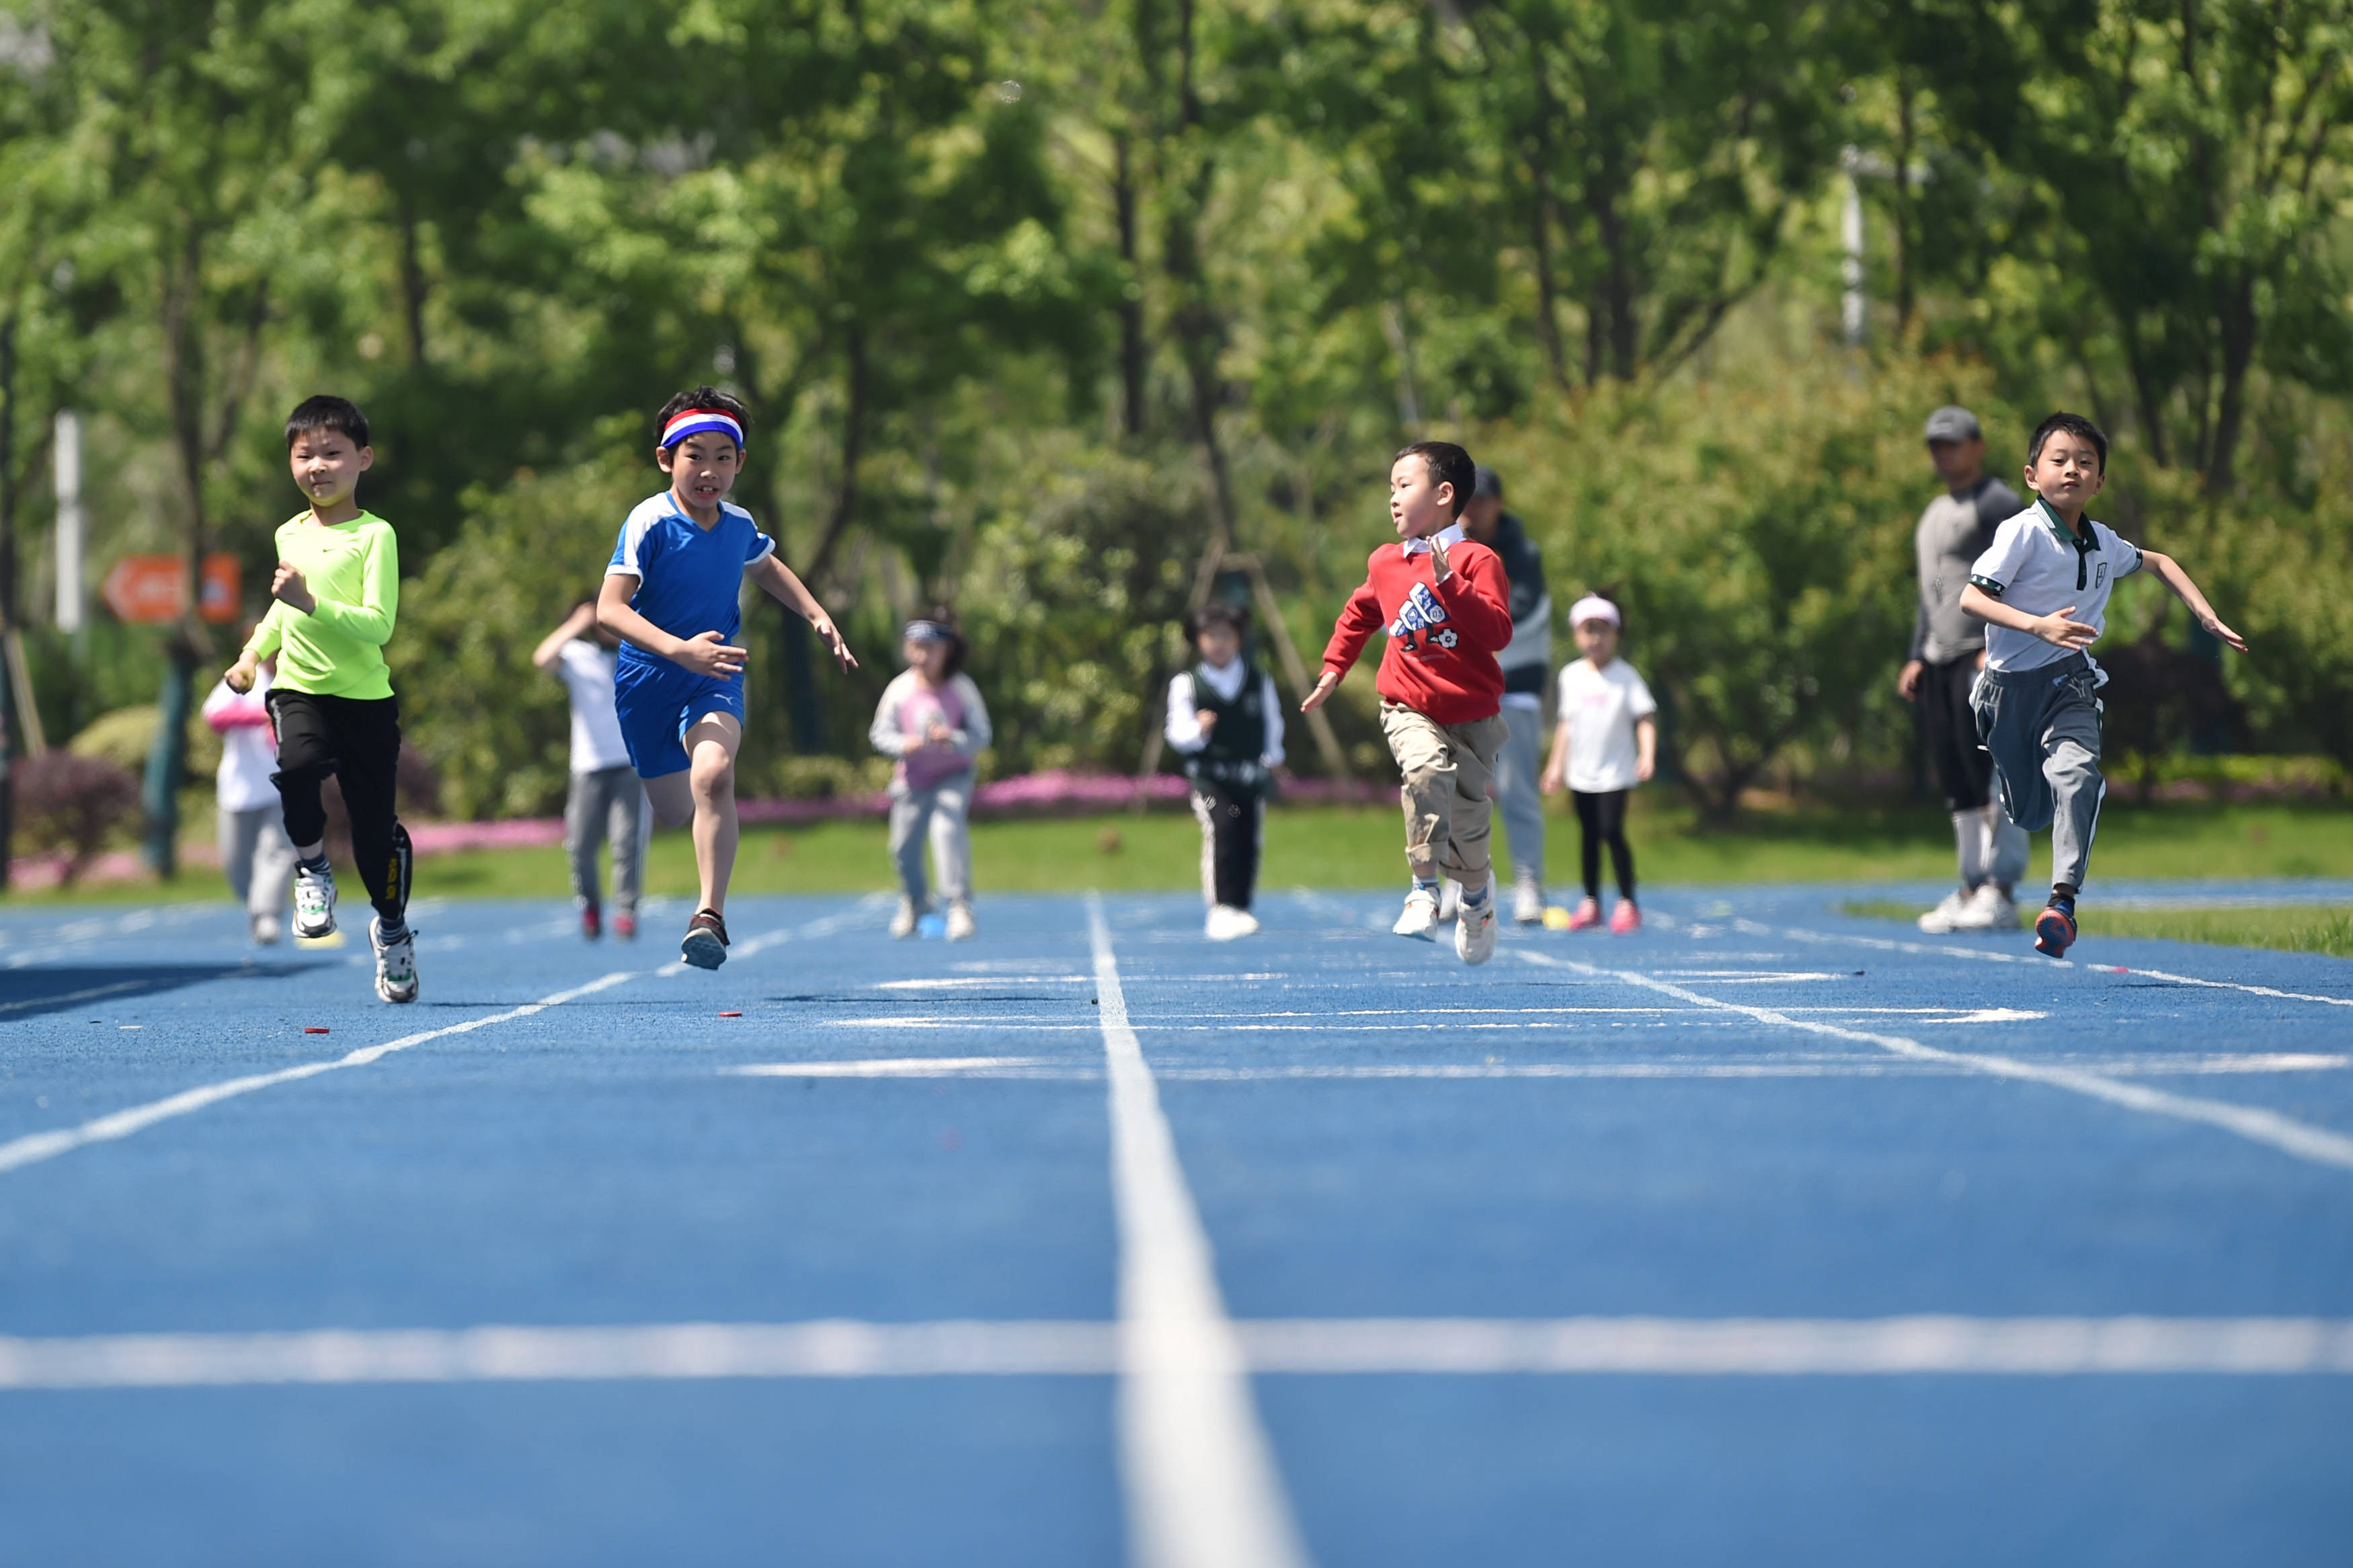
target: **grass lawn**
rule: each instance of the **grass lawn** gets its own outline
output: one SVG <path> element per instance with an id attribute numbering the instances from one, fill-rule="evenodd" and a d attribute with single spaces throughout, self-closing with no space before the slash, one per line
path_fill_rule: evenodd
<path id="1" fill-rule="evenodd" d="M 2095 902 L 2078 910 L 2079 929 L 2084 936 L 2146 937 L 2229 946 L 2262 948 L 2353 958 L 2353 908 L 2310 906 L 2249 908 L 2102 908 Z M 1845 913 L 1912 924 L 1921 911 L 1917 905 L 1888 900 L 1856 900 L 1841 906 Z M 2021 910 L 2022 917 L 2034 912 L 2029 908 Z"/>
<path id="2" fill-rule="evenodd" d="M 1699 831 L 1691 810 L 1650 793 L 1639 795 L 1629 825 L 1641 879 L 1664 884 L 1933 880 L 1953 874 L 1949 819 L 1933 805 L 1754 813 L 1731 831 Z M 2103 878 L 2135 879 L 2353 876 L 2353 807 L 2323 804 L 2127 805 L 2111 801 L 2102 816 L 2097 864 Z M 974 826 L 975 879 L 979 892 L 1179 889 L 1198 887 L 1198 834 L 1189 815 L 1156 813 L 1075 819 L 986 821 Z M 1383 808 L 1316 808 L 1271 812 L 1262 882 L 1270 888 L 1401 887 L 1405 876 L 1398 814 Z M 837 821 L 804 827 L 751 829 L 744 835 L 733 886 L 736 891 L 833 893 L 885 889 L 892 885 L 881 821 Z M 418 897 L 563 897 L 567 887 L 561 850 L 552 847 L 443 855 L 419 862 L 416 889 Z M 167 887 L 136 883 L 9 896 L 8 902 L 134 902 L 222 897 L 216 873 L 193 869 Z M 686 896 L 695 891 L 690 842 L 682 831 L 656 835 L 648 876 L 649 892 Z M 1577 850 L 1575 822 L 1557 815 L 1548 824 L 1546 863 L 1556 898 L 1575 889 Z M 2034 868 L 2047 870 L 2047 836 L 2039 836 Z M 2175 916 L 2134 911 L 2129 918 L 2170 919 Z"/>

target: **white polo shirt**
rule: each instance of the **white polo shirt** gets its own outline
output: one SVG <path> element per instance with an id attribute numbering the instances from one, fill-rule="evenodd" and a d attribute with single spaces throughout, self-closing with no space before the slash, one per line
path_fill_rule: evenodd
<path id="1" fill-rule="evenodd" d="M 572 638 L 561 647 L 556 669 L 567 688 L 571 700 L 570 772 L 584 775 L 630 763 L 617 714 L 615 689 L 616 655 L 588 638 Z"/>
<path id="2" fill-rule="evenodd" d="M 1571 790 L 1584 795 L 1632 789 L 1640 783 L 1636 722 L 1657 712 L 1657 704 L 1642 678 L 1623 658 L 1613 658 L 1608 668 L 1597 669 L 1588 659 L 1579 658 L 1564 667 L 1557 677 L 1557 724 L 1568 731 L 1567 783 Z"/>
<path id="3" fill-rule="evenodd" d="M 2142 568 L 2141 551 L 2104 524 L 2083 519 L 2088 538 L 2068 530 L 2056 512 L 2039 498 L 2027 510 L 2000 525 L 1992 543 L 1972 566 L 1970 583 L 2011 607 L 2037 616 L 2073 607 L 2071 618 L 2105 632 L 2105 611 L 2116 581 Z M 1990 623 L 1987 625 L 1988 668 L 2003 671 L 2031 670 L 2069 657 L 2069 651 L 2029 633 Z"/>

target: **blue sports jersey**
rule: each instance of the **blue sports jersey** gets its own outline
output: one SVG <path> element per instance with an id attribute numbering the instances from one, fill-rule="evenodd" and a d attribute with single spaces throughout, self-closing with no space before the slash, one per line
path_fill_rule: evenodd
<path id="1" fill-rule="evenodd" d="M 684 639 L 714 630 L 732 644 L 740 631 L 742 579 L 745 569 L 774 551 L 774 542 L 758 530 L 749 511 L 723 500 L 719 521 L 707 531 L 685 515 L 667 489 L 633 508 L 621 531 L 607 574 L 637 575 L 640 584 L 630 599 L 631 607 L 664 631 Z M 625 644 L 623 657 L 640 650 Z"/>

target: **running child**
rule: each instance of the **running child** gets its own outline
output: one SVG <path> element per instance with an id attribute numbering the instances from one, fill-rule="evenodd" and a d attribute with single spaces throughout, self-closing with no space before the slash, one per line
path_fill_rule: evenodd
<path id="1" fill-rule="evenodd" d="M 1203 834 L 1202 869 L 1207 938 L 1227 942 L 1254 933 L 1261 928 L 1250 909 L 1261 860 L 1266 787 L 1271 770 L 1283 763 L 1283 717 L 1271 679 L 1241 654 L 1247 619 L 1244 611 L 1214 602 L 1187 616 L 1185 630 L 1199 658 L 1194 668 L 1172 676 L 1166 697 L 1164 739 L 1181 757 L 1191 788 L 1191 805 Z"/>
<path id="2" fill-rule="evenodd" d="M 206 698 L 201 710 L 206 722 L 223 738 L 223 751 L 216 779 L 219 845 L 223 868 L 235 897 L 246 906 L 252 940 L 262 946 L 277 943 L 282 934 L 288 889 L 297 856 L 282 827 L 283 805 L 272 776 L 277 767 L 275 742 L 266 700 L 277 660 L 261 660 L 250 690 L 238 694 L 223 679 Z"/>
<path id="3" fill-rule="evenodd" d="M 944 932 L 950 942 L 969 939 L 976 930 L 971 900 L 968 811 L 976 782 L 976 757 L 993 739 L 989 718 L 977 686 L 962 670 L 966 644 L 944 613 L 907 623 L 902 646 L 907 667 L 884 689 L 869 735 L 877 751 L 896 759 L 890 791 L 889 847 L 902 881 L 902 898 L 890 928 L 892 938 L 913 937 L 923 915 L 932 910 L 923 855 L 928 836 L 947 904 Z"/>
<path id="4" fill-rule="evenodd" d="M 1493 953 L 1496 938 L 1489 786 L 1508 729 L 1500 710 L 1504 681 L 1495 655 L 1514 637 L 1504 569 L 1493 551 L 1467 538 L 1459 521 L 1474 488 L 1474 465 L 1460 445 L 1431 441 L 1409 445 L 1392 461 L 1389 510 L 1398 543 L 1379 545 L 1368 558 L 1367 577 L 1338 616 L 1318 682 L 1301 705 L 1311 712 L 1327 700 L 1376 629 L 1388 637 L 1377 678 L 1382 725 L 1403 776 L 1399 794 L 1406 818 L 1407 857 L 1413 884 L 1394 930 L 1398 935 L 1434 941 L 1441 877 L 1457 881 L 1463 890 L 1454 944 L 1464 963 L 1481 964 Z"/>
<path id="5" fill-rule="evenodd" d="M 1975 563 L 1959 607 L 1989 623 L 1988 662 L 1970 696 L 1978 731 L 1993 761 L 2003 813 L 2023 830 L 2052 830 L 2052 894 L 2035 924 L 2035 948 L 2049 956 L 2061 956 L 2076 940 L 2075 902 L 2083 885 L 2104 793 L 2098 689 L 2108 678 L 2086 651 L 2104 631 L 2105 608 L 2116 580 L 2146 568 L 2155 573 L 2211 635 L 2242 653 L 2248 644 L 2219 619 L 2193 581 L 2171 557 L 2135 546 L 2084 513 L 2104 485 L 2108 439 L 2089 419 L 2055 412 L 2034 431 L 2024 472 L 2035 503 L 2000 525 L 1990 546 Z"/>
<path id="6" fill-rule="evenodd" d="M 412 935 L 405 921 L 414 861 L 409 838 L 396 814 L 396 773 L 401 742 L 398 709 L 383 651 L 396 624 L 399 577 L 396 538 L 391 525 L 359 507 L 358 479 L 374 463 L 367 420 L 355 404 L 322 395 L 300 403 L 285 425 L 290 472 L 311 505 L 278 529 L 272 605 L 224 679 L 239 694 L 253 689 L 260 662 L 276 655 L 278 670 L 266 700 L 278 739 L 276 773 L 285 830 L 297 853 L 293 926 L 297 937 L 319 939 L 335 932 L 336 884 L 325 847 L 326 816 L 320 790 L 329 773 L 335 775 L 349 816 L 355 861 L 375 912 L 368 931 L 376 963 L 375 990 L 386 1003 L 412 1003 L 419 993 Z"/>
<path id="7" fill-rule="evenodd" d="M 1653 776 L 1656 753 L 1656 703 L 1639 672 L 1616 654 L 1622 625 L 1618 605 L 1604 597 L 1588 595 L 1570 608 L 1570 622 L 1582 656 L 1559 671 L 1556 734 L 1542 784 L 1545 794 L 1569 789 L 1581 829 L 1580 855 L 1584 898 L 1571 915 L 1568 929 L 1576 931 L 1599 925 L 1600 856 L 1607 844 L 1620 894 L 1609 921 L 1611 931 L 1628 933 L 1640 928 L 1632 852 L 1623 831 L 1630 791 Z"/>
<path id="8" fill-rule="evenodd" d="M 597 603 L 598 622 L 624 643 L 616 660 L 616 706 L 626 750 L 657 817 L 667 826 L 691 823 L 700 898 L 681 946 L 681 958 L 695 968 L 716 969 L 725 959 L 724 900 L 738 840 L 733 768 L 744 725 L 745 649 L 733 643 L 741 625 L 741 585 L 747 579 L 807 620 L 845 670 L 857 665 L 830 618 L 797 577 L 774 556 L 775 542 L 758 530 L 749 511 L 725 500 L 741 470 L 747 413 L 738 401 L 707 385 L 673 396 L 661 409 L 656 460 L 670 487 L 634 508 L 621 529 Z"/>
<path id="9" fill-rule="evenodd" d="M 532 653 L 534 668 L 557 674 L 566 685 L 571 712 L 568 790 L 565 816 L 565 841 L 574 898 L 585 940 L 597 940 L 603 930 L 597 850 L 600 837 L 610 842 L 615 911 L 611 929 L 617 939 L 633 940 L 637 934 L 637 907 L 641 893 L 642 855 L 648 826 L 643 795 L 622 738 L 615 697 L 616 652 L 620 640 L 597 623 L 596 602 L 584 599 Z"/>

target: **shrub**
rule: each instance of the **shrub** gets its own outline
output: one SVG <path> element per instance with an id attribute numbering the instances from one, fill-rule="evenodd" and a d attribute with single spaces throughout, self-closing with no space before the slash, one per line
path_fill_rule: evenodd
<path id="1" fill-rule="evenodd" d="M 140 782 L 130 771 L 107 759 L 55 750 L 15 763 L 12 773 L 18 826 L 31 847 L 63 852 L 62 880 L 74 882 L 112 834 L 140 809 Z"/>
<path id="2" fill-rule="evenodd" d="M 68 742 L 67 749 L 78 755 L 105 760 L 138 777 L 143 777 L 158 725 L 160 708 L 156 703 L 144 703 L 116 709 L 92 721 Z M 209 784 L 216 771 L 224 750 L 221 737 L 193 710 L 187 721 L 186 782 Z"/>

